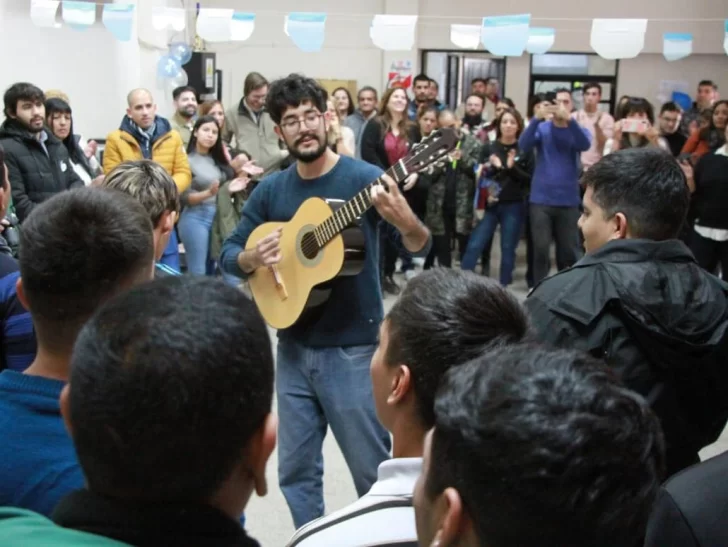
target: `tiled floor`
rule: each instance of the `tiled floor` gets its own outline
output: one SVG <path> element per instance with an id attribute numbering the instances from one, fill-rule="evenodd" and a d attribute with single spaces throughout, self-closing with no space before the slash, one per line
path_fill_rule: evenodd
<path id="1" fill-rule="evenodd" d="M 281 547 L 285 545 L 294 531 L 290 514 L 277 482 L 277 453 L 274 453 L 268 465 L 268 480 L 269 494 L 264 498 L 253 497 L 246 512 L 247 520 L 246 527 L 251 535 L 265 547 Z M 354 486 L 342 455 L 330 431 L 324 443 L 324 457 L 325 465 L 324 490 L 327 513 L 336 510 L 352 502 L 356 497 Z M 511 288 L 520 300 L 524 300 L 528 291 L 524 280 L 526 268 L 520 255 L 520 260 L 513 279 L 517 280 Z M 715 444 L 704 449 L 700 455 L 704 459 L 728 450 L 728 428 Z M 492 272 L 498 272 L 499 262 L 496 244 L 494 245 Z M 385 309 L 389 308 L 395 300 L 391 295 L 385 301 Z M 275 345 L 275 333 L 271 330 L 271 336 Z M 520 249 L 519 256 L 524 249 Z"/>

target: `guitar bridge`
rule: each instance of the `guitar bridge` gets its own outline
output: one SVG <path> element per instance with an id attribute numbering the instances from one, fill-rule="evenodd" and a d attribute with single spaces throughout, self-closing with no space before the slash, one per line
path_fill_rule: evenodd
<path id="1" fill-rule="evenodd" d="M 286 301 L 289 296 L 281 275 L 276 266 L 271 266 L 269 269 L 273 276 L 277 291 L 282 301 Z"/>

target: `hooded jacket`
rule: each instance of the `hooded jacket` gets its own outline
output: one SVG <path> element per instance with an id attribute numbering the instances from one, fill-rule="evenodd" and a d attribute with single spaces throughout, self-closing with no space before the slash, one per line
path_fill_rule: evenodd
<path id="1" fill-rule="evenodd" d="M 5 151 L 5 157 L 15 210 L 20 222 L 24 221 L 36 205 L 65 190 L 84 186 L 83 182 L 75 172 L 69 160 L 68 151 L 61 141 L 55 137 L 49 129 L 44 129 L 47 136 L 44 145 L 31 133 L 15 120 L 7 119 L 0 127 L 0 143 Z"/>
<path id="2" fill-rule="evenodd" d="M 170 123 L 164 118 L 157 116 L 155 120 L 156 128 L 151 141 L 151 159 L 161 165 L 175 181 L 180 194 L 190 187 L 192 177 L 188 160 L 180 134 L 176 131 L 172 131 Z M 137 136 L 137 131 L 132 125 L 128 116 L 124 116 L 119 129 L 108 135 L 105 146 L 103 160 L 103 170 L 106 175 L 115 167 L 125 161 L 145 159 L 144 152 Z"/>
<path id="3" fill-rule="evenodd" d="M 668 474 L 672 474 L 698 461 L 698 450 L 716 441 L 728 421 L 728 285 L 699 267 L 692 254 L 681 241 L 616 240 L 587 255 L 573 267 L 544 280 L 532 292 L 525 304 L 540 339 L 556 346 L 584 350 L 606 362 L 620 377 L 626 386 L 645 397 L 661 421 L 666 441 Z"/>

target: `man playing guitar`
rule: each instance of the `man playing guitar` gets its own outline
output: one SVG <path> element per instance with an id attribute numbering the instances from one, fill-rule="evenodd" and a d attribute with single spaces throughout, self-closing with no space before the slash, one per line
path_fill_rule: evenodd
<path id="1" fill-rule="evenodd" d="M 357 276 L 335 278 L 331 284 L 331 294 L 313 321 L 300 322 L 278 332 L 276 387 L 279 419 L 279 483 L 291 511 L 296 529 L 324 514 L 322 444 L 329 425 L 350 468 L 359 497 L 365 494 L 377 479 L 377 467 L 388 457 L 391 445 L 388 432 L 378 423 L 374 408 L 369 369 L 383 312 L 379 277 L 377 224 L 381 218 L 394 225 L 401 235 L 403 244 L 414 256 L 426 256 L 431 244 L 429 232 L 412 211 L 395 183 L 385 176 L 386 188 L 374 186 L 371 194 L 374 207 L 360 217 L 367 250 L 364 268 Z M 221 261 L 223 271 L 243 278 L 259 268 L 275 266 L 281 261 L 280 229 L 259 240 L 253 249 L 245 250 L 248 238 L 255 228 L 266 222 L 288 222 L 306 199 L 316 196 L 330 199 L 349 200 L 383 173 L 379 168 L 355 159 L 338 155 L 327 147 L 326 92 L 312 79 L 293 74 L 272 84 L 267 99 L 267 110 L 277 126 L 276 131 L 296 161 L 291 167 L 262 180 L 245 205 L 240 223 L 223 246 Z"/>

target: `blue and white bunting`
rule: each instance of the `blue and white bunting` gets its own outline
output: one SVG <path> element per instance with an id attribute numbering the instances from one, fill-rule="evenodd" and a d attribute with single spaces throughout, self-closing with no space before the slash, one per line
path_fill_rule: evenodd
<path id="1" fill-rule="evenodd" d="M 477 49 L 481 41 L 481 26 L 477 25 L 472 25 L 452 24 L 450 28 L 450 39 L 452 43 L 458 47 L 466 49 Z"/>
<path id="2" fill-rule="evenodd" d="M 417 15 L 404 15 L 376 14 L 373 19 L 370 28 L 370 37 L 374 45 L 379 48 L 386 51 L 408 51 L 412 50 L 415 44 L 415 36 L 417 19 Z"/>
<path id="3" fill-rule="evenodd" d="M 515 15 L 491 17 L 483 17 L 481 39 L 486 50 L 495 55 L 506 56 L 521 56 L 525 50 L 529 37 L 530 14 L 525 14 L 521 15 Z"/>
<path id="4" fill-rule="evenodd" d="M 233 13 L 233 9 L 201 8 L 197 18 L 197 34 L 204 40 L 211 42 L 225 42 L 231 40 L 231 30 Z"/>
<path id="5" fill-rule="evenodd" d="M 65 23 L 74 30 L 81 31 L 85 30 L 96 22 L 96 4 L 94 3 L 79 1 L 72 1 L 64 0 L 62 3 L 62 18 Z"/>
<path id="6" fill-rule="evenodd" d="M 529 37 L 526 47 L 526 51 L 531 54 L 543 54 L 553 47 L 555 39 L 555 28 L 535 27 L 529 28 Z"/>
<path id="7" fill-rule="evenodd" d="M 250 38 L 255 28 L 255 14 L 251 13 L 234 12 L 232 17 L 231 24 L 230 39 L 233 41 L 244 41 Z"/>
<path id="8" fill-rule="evenodd" d="M 129 41 L 131 38 L 134 24 L 135 4 L 105 4 L 103 8 L 102 19 L 104 25 L 119 41 Z"/>
<path id="9" fill-rule="evenodd" d="M 636 57 L 644 48 L 647 25 L 647 19 L 594 19 L 591 32 L 590 45 L 597 54 L 606 59 L 627 59 Z"/>
<path id="10" fill-rule="evenodd" d="M 325 35 L 325 31 L 326 13 L 297 12 L 292 12 L 285 17 L 284 30 L 286 34 L 301 51 L 308 52 L 315 52 L 320 51 L 323 46 Z"/>
<path id="11" fill-rule="evenodd" d="M 689 56 L 692 52 L 693 36 L 689 33 L 664 33 L 663 54 L 667 61 L 675 61 Z"/>
<path id="12" fill-rule="evenodd" d="M 53 28 L 57 28 L 61 26 L 61 24 L 56 22 L 56 16 L 60 2 L 60 0 L 31 0 L 30 13 L 31 20 L 37 27 Z"/>

